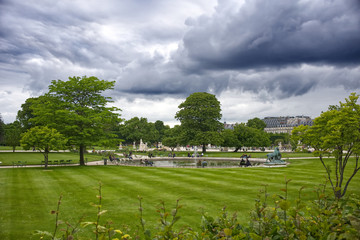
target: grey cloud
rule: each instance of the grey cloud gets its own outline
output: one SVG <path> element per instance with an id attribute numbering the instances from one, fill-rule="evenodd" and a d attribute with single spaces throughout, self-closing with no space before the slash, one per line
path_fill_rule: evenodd
<path id="1" fill-rule="evenodd" d="M 11 1 L 3 5 L 6 7 L 1 10 L 1 18 L 2 28 L 6 32 L 0 40 L 1 46 L 0 62 L 5 65 L 9 65 L 16 66 L 17 71 L 24 72 L 28 75 L 29 80 L 26 85 L 28 90 L 36 92 L 46 89 L 51 80 L 60 78 L 65 80 L 68 76 L 77 75 L 88 75 L 95 74 L 100 77 L 114 77 L 119 74 L 119 69 L 131 61 L 137 53 L 131 49 L 127 49 L 129 44 L 125 43 L 120 45 L 114 44 L 109 44 L 106 39 L 102 38 L 97 31 L 100 26 L 85 16 L 90 14 L 78 14 L 66 12 L 61 12 L 61 8 L 52 7 L 44 5 L 36 5 L 34 2 L 22 1 L 16 3 L 16 7 Z M 66 16 L 71 16 L 71 19 L 66 19 Z M 66 4 L 64 8 L 70 8 Z M 55 10 L 59 10 L 57 15 Z M 10 69 L 7 71 L 14 71 Z"/>
<path id="2" fill-rule="evenodd" d="M 312 65 L 303 65 L 299 66 L 288 66 L 280 69 L 269 68 L 258 71 L 254 70 L 250 70 L 232 71 L 228 73 L 231 75 L 231 80 L 229 83 L 229 89 L 239 89 L 240 91 L 249 92 L 256 94 L 265 101 L 273 99 L 284 99 L 295 96 L 301 96 L 311 91 L 315 91 L 320 88 L 342 88 L 347 90 L 351 89 L 353 90 L 360 89 L 360 67 L 340 67 Z M 266 95 L 260 94 L 262 92 L 266 92 Z"/>
<path id="3" fill-rule="evenodd" d="M 338 66 L 302 64 L 303 65 L 290 65 L 279 68 L 265 68 L 249 70 L 225 70 L 221 71 L 215 70 L 211 71 L 207 70 L 200 73 L 190 73 L 177 68 L 176 62 L 169 63 L 165 62 L 163 58 L 142 57 L 135 65 L 130 68 L 124 69 L 122 76 L 117 79 L 117 91 L 121 97 L 124 94 L 132 94 L 146 96 L 150 98 L 160 98 L 170 95 L 173 97 L 186 97 L 191 93 L 197 91 L 205 91 L 217 94 L 228 91 L 250 92 L 256 95 L 263 101 L 271 101 L 275 99 L 286 99 L 292 97 L 301 96 L 318 89 L 331 87 L 336 88 L 351 89 L 355 90 L 360 88 L 360 67 L 346 67 Z"/>
<path id="4" fill-rule="evenodd" d="M 127 69 L 122 75 L 122 77 L 117 79 L 117 85 L 116 90 L 120 93 L 144 95 L 148 95 L 152 98 L 157 97 L 161 98 L 165 96 L 180 97 L 188 96 L 191 93 L 200 91 L 204 91 L 216 93 L 219 93 L 227 88 L 229 80 L 227 74 L 223 74 L 205 75 L 207 76 L 193 74 L 189 75 L 183 73 L 169 64 L 157 66 L 141 64 L 141 66 L 129 69 Z"/>
<path id="5" fill-rule="evenodd" d="M 120 2 L 112 1 L 102 3 L 83 1 L 75 1 L 46 2 L 13 0 L 15 1 L 3 1 L 0 11 L 1 15 L 0 63 L 16 65 L 20 71 L 25 72 L 31 80 L 27 83 L 27 88 L 36 92 L 46 87 L 52 79 L 62 78 L 76 74 L 83 75 L 95 74 L 100 77 L 110 79 L 122 78 L 124 68 L 133 62 L 140 61 L 143 55 L 140 51 L 152 44 L 166 44 L 170 42 L 174 43 L 180 39 L 185 26 L 178 26 L 176 21 L 165 19 L 172 14 L 166 10 L 182 4 L 178 2 L 171 4 L 166 1 L 133 1 L 129 0 Z M 152 78 L 158 77 L 156 71 L 141 73 L 143 67 L 141 65 L 135 72 L 139 75 L 139 79 L 130 78 L 137 82 L 141 82 L 144 74 L 155 74 Z M 124 28 L 124 32 L 114 32 L 119 28 Z M 171 91 L 175 88 L 171 85 L 165 89 Z M 110 26 L 107 32 L 100 32 L 105 28 Z M 162 13 L 161 17 L 154 18 L 158 13 Z M 167 81 L 163 77 L 158 78 Z"/>
<path id="6" fill-rule="evenodd" d="M 353 89 L 359 89 L 360 36 L 359 7 L 355 1 L 347 0 L 290 1 L 286 0 L 273 1 L 247 0 L 242 6 L 241 1 L 220 1 L 212 14 L 198 16 L 189 14 L 186 22 L 184 17 L 173 19 L 174 15 L 187 13 L 187 6 L 208 4 L 207 0 L 202 0 L 197 2 L 156 0 L 150 1 L 135 1 L 131 0 L 98 2 L 94 1 L 70 1 L 46 2 L 13 0 L 15 1 L 3 1 L 0 11 L 1 24 L 0 33 L 0 63 L 9 67 L 0 70 L 12 78 L 19 72 L 28 89 L 38 93 L 45 90 L 52 79 L 65 79 L 69 76 L 94 75 L 102 79 L 117 81 L 113 99 L 125 97 L 132 99 L 139 97 L 157 99 L 168 97 L 183 98 L 196 91 L 205 91 L 217 94 L 231 90 L 252 93 L 265 101 L 274 98 L 283 99 L 294 96 L 300 96 L 324 86 L 332 86 Z M 157 53 L 154 46 L 172 49 L 174 44 L 179 43 L 179 49 L 169 57 Z"/>
<path id="7" fill-rule="evenodd" d="M 229 12 L 226 8 L 217 8 L 217 12 L 213 16 L 189 20 L 190 29 L 183 38 L 183 48 L 178 51 L 177 59 L 180 67 L 187 71 L 196 71 L 203 69 L 242 69 L 305 63 L 328 64 L 360 64 L 360 10 L 358 2 L 354 0 L 338 0 L 330 1 L 326 0 L 312 1 L 289 1 L 285 0 L 271 1 L 253 0 L 255 1 L 247 1 L 236 11 Z"/>

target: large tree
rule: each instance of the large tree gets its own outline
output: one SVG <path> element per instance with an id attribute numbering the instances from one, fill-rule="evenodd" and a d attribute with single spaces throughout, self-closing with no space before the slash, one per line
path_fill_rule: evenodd
<path id="1" fill-rule="evenodd" d="M 197 92 L 192 94 L 182 103 L 178 107 L 180 110 L 176 113 L 175 118 L 181 122 L 181 126 L 185 139 L 185 143 L 192 145 L 202 145 L 202 151 L 206 153 L 206 145 L 211 144 L 220 145 L 222 142 L 222 138 L 220 133 L 224 125 L 220 122 L 221 116 L 221 110 L 220 103 L 214 95 L 204 92 Z"/>
<path id="2" fill-rule="evenodd" d="M 235 125 L 233 132 L 237 139 L 235 142 L 237 145 L 233 147 L 236 147 L 235 152 L 242 148 L 243 147 L 266 147 L 270 145 L 270 141 L 269 136 L 267 133 L 260 129 L 249 127 L 243 123 Z"/>
<path id="3" fill-rule="evenodd" d="M 51 129 L 46 126 L 45 127 L 41 126 L 37 126 L 30 129 L 24 133 L 21 139 L 21 144 L 24 149 L 34 148 L 44 154 L 44 165 L 46 169 L 48 165 L 48 155 L 51 150 L 57 150 L 61 149 L 66 145 L 67 139 L 55 129 Z"/>
<path id="4" fill-rule="evenodd" d="M 40 101 L 44 98 L 28 98 L 21 106 L 21 110 L 18 111 L 16 119 L 20 124 L 23 132 L 25 132 L 31 128 L 34 127 L 35 123 L 31 120 L 35 117 L 33 113 L 33 107 L 38 104 L 42 104 Z"/>
<path id="5" fill-rule="evenodd" d="M 80 165 L 85 165 L 84 157 L 84 153 L 86 146 L 92 145 L 97 142 L 105 139 L 109 139 L 115 137 L 111 134 L 111 129 L 120 122 L 119 113 L 115 113 L 121 109 L 113 107 L 108 107 L 107 104 L 111 101 L 111 97 L 102 96 L 102 93 L 107 90 L 113 89 L 115 82 L 111 81 L 100 80 L 95 77 L 69 77 L 69 81 L 53 80 L 49 88 L 49 92 L 40 97 L 41 104 L 36 104 L 32 107 L 34 116 L 34 122 L 39 125 L 45 125 L 56 129 L 69 139 L 69 144 L 77 146 L 80 154 Z"/>
<path id="6" fill-rule="evenodd" d="M 351 181 L 356 174 L 360 169 L 359 161 L 360 151 L 360 105 L 357 103 L 359 96 L 353 93 L 342 103 L 337 106 L 330 106 L 328 111 L 322 113 L 319 117 L 315 118 L 313 126 L 300 126 L 293 129 L 292 136 L 293 141 L 299 141 L 305 145 L 315 149 L 315 153 L 319 158 L 326 171 L 328 179 L 332 187 L 335 197 L 339 199 L 344 196 Z M 329 160 L 323 157 L 327 155 L 332 154 L 334 158 L 333 164 L 328 164 Z M 353 169 L 345 169 L 348 165 L 349 161 L 354 161 Z"/>

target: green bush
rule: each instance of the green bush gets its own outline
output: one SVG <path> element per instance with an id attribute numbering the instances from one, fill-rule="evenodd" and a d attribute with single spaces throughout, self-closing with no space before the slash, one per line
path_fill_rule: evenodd
<path id="1" fill-rule="evenodd" d="M 209 216 L 204 215 L 202 219 L 202 228 L 197 239 L 330 239 L 359 239 L 360 233 L 360 202 L 358 196 L 351 196 L 346 199 L 337 201 L 330 198 L 325 193 L 325 187 L 316 189 L 317 196 L 317 200 L 312 202 L 303 202 L 301 199 L 301 188 L 299 191 L 299 195 L 295 202 L 289 202 L 287 194 L 287 186 L 289 181 L 287 181 L 285 189 L 280 189 L 285 193 L 280 195 L 269 196 L 265 189 L 262 193 L 265 197 L 256 199 L 255 204 L 255 209 L 251 211 L 251 221 L 246 225 L 239 223 L 235 214 L 229 217 L 224 209 L 220 217 L 215 219 Z M 267 202 L 272 200 L 272 206 Z"/>

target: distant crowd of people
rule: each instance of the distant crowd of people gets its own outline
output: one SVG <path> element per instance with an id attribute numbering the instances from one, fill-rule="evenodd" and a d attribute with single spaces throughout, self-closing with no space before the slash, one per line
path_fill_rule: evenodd
<path id="1" fill-rule="evenodd" d="M 140 159 L 140 165 L 151 166 L 153 166 L 154 162 L 153 164 L 153 161 L 147 159 L 143 160 L 144 159 Z"/>
<path id="2" fill-rule="evenodd" d="M 202 152 L 199 156 L 199 153 L 194 154 L 196 153 L 190 154 L 190 152 L 188 152 L 187 155 L 190 159 L 191 156 L 192 158 L 197 157 L 203 157 L 203 153 Z"/>

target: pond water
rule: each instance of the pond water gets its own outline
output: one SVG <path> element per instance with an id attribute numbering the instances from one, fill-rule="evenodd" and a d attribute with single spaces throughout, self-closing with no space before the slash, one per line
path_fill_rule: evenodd
<path id="1" fill-rule="evenodd" d="M 157 159 L 137 160 L 136 158 L 136 160 L 121 162 L 118 164 L 123 165 L 143 166 L 164 167 L 193 167 L 193 168 L 197 167 L 201 168 L 202 167 L 240 167 L 240 159 L 239 161 L 229 160 L 220 159 L 216 160 L 199 160 L 191 159 L 187 160 L 181 159 L 174 160 L 170 159 Z M 252 166 L 259 165 L 260 163 L 255 162 L 251 162 Z"/>

